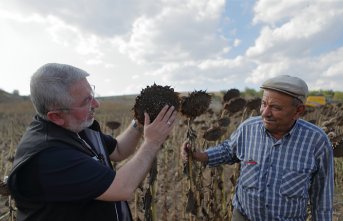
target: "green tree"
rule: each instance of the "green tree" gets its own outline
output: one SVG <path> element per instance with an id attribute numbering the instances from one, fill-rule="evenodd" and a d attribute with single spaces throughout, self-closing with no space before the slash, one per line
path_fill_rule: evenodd
<path id="1" fill-rule="evenodd" d="M 15 89 L 16 90 L 13 90 L 12 94 L 16 96 L 19 96 L 20 95 L 19 90 Z"/>
<path id="2" fill-rule="evenodd" d="M 334 94 L 333 99 L 334 101 L 343 102 L 343 92 L 339 91 L 336 91 Z"/>
<path id="3" fill-rule="evenodd" d="M 259 91 L 254 90 L 256 89 L 250 88 L 245 88 L 245 90 L 246 91 L 242 92 L 244 97 L 251 98 L 261 97 L 262 96 L 262 92 L 261 90 Z"/>

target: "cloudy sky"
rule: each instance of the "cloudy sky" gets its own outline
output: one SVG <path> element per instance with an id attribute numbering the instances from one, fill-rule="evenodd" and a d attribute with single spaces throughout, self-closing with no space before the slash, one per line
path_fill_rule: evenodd
<path id="1" fill-rule="evenodd" d="M 173 87 L 177 91 L 206 90 L 210 92 L 235 88 L 242 90 L 249 88 L 259 89 L 259 85 L 267 78 L 282 74 L 296 75 L 308 82 L 310 90 L 327 89 L 343 91 L 343 0 L 176 0 L 47 0 L 1 0 L 0 5 L 0 73 L 1 77 L 0 88 L 9 92 L 17 90 L 23 95 L 29 95 L 29 83 L 31 74 L 45 63 L 53 62 L 70 64 L 83 69 L 90 73 L 89 81 L 96 86 L 96 93 L 101 96 L 132 94 L 137 94 L 145 87 L 154 83 Z"/>

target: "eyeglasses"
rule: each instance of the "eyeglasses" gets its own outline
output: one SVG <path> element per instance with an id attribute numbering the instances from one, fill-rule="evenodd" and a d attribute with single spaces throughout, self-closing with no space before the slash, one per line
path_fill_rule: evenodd
<path id="1" fill-rule="evenodd" d="M 82 102 L 81 106 L 76 107 L 72 107 L 60 108 L 54 110 L 58 111 L 69 111 L 75 109 L 82 109 L 87 107 L 88 110 L 91 111 L 93 101 L 95 98 L 95 85 L 90 85 L 91 89 L 91 91 L 89 95 L 89 96 L 86 97 Z"/>

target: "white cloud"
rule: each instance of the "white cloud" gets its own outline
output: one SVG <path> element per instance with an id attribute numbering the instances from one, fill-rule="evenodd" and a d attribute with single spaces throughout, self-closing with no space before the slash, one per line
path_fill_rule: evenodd
<path id="1" fill-rule="evenodd" d="M 241 44 L 241 40 L 239 39 L 235 39 L 233 45 L 235 46 L 233 47 L 237 47 Z"/>
<path id="2" fill-rule="evenodd" d="M 308 5 L 312 4 L 317 0 L 289 0 L 285 1 L 269 0 L 259 0 L 255 5 L 254 9 L 255 15 L 253 19 L 253 23 L 264 22 L 262 23 L 267 23 L 275 26 L 278 22 L 282 22 L 283 20 L 287 20 L 292 17 L 296 16 L 302 13 L 303 11 Z"/>
<path id="3" fill-rule="evenodd" d="M 280 74 L 294 74 L 303 77 L 312 88 L 329 87 L 340 89 L 343 65 L 341 60 L 342 52 L 343 26 L 338 24 L 343 24 L 343 1 L 327 0 L 260 0 L 251 8 L 252 20 L 241 24 L 248 17 L 249 11 L 246 7 L 252 5 L 233 0 L 132 0 L 122 1 L 118 0 L 84 1 L 2 0 L 0 4 L 0 23 L 3 33 L 0 37 L 0 58 L 2 62 L 0 69 L 1 73 L 26 74 L 23 78 L 2 77 L 1 87 L 9 91 L 16 89 L 28 93 L 29 76 L 41 65 L 48 62 L 68 63 L 79 67 L 91 73 L 90 80 L 97 85 L 97 93 L 103 95 L 137 93 L 144 87 L 155 82 L 172 86 L 181 91 L 196 89 L 219 90 L 233 88 L 258 87 L 266 78 Z M 244 19 L 238 18 L 233 19 L 229 6 L 234 4 L 244 4 Z M 255 29 L 260 28 L 257 33 L 248 33 L 250 25 L 254 25 Z M 232 27 L 233 21 L 237 21 L 236 27 Z M 257 35 L 256 39 L 250 38 Z"/>
<path id="4" fill-rule="evenodd" d="M 254 46 L 247 50 L 247 55 L 250 57 L 258 57 L 272 59 L 276 55 L 277 59 L 280 56 L 289 57 L 304 56 L 308 55 L 313 51 L 320 47 L 338 39 L 343 36 L 343 27 L 336 25 L 343 22 L 343 1 L 340 3 L 334 2 L 318 1 L 311 4 L 307 1 L 289 1 L 293 4 L 282 5 L 278 7 L 284 9 L 280 14 L 285 14 L 287 9 L 289 20 L 285 21 L 278 27 L 268 26 L 269 23 L 276 23 L 280 20 L 279 16 L 266 16 L 261 18 L 260 14 L 268 13 L 278 4 L 269 4 L 272 6 L 266 5 L 263 11 L 260 7 L 255 19 L 267 22 L 266 26 L 262 30 L 260 35 L 257 39 Z M 308 6 L 304 8 L 302 6 L 306 3 Z M 264 3 L 266 1 L 259 1 L 260 4 Z M 291 10 L 287 6 L 293 6 Z M 297 10 L 293 8 L 293 7 L 298 6 Z M 298 11 L 299 13 L 294 13 L 294 11 Z M 299 11 L 301 8 L 301 13 Z"/>
<path id="5" fill-rule="evenodd" d="M 121 51 L 128 54 L 132 59 L 138 63 L 160 63 L 182 61 L 192 59 L 203 59 L 208 57 L 215 56 L 220 53 L 227 43 L 217 32 L 217 28 L 216 23 L 220 14 L 223 9 L 224 1 L 190 1 L 183 4 L 167 5 L 162 9 L 160 13 L 153 16 L 143 16 L 139 17 L 134 21 L 132 31 L 127 42 L 121 46 Z"/>
<path id="6" fill-rule="evenodd" d="M 328 76 L 339 76 L 343 77 L 341 60 L 337 60 L 337 54 L 341 55 L 340 49 L 334 46 L 343 36 L 343 26 L 337 25 L 343 22 L 343 1 L 306 1 L 308 0 L 274 1 L 262 0 L 257 2 L 254 8 L 255 13 L 254 22 L 262 24 L 262 28 L 260 34 L 256 40 L 254 45 L 246 51 L 247 58 L 252 59 L 257 65 L 248 78 L 246 82 L 260 83 L 267 78 L 275 75 L 284 74 L 298 75 L 307 81 L 311 89 L 339 89 L 338 85 L 340 80 L 331 78 Z"/>
<path id="7" fill-rule="evenodd" d="M 343 60 L 339 61 L 328 67 L 326 71 L 324 71 L 323 76 L 326 77 L 332 78 L 331 77 L 337 78 L 335 77 L 339 78 L 343 77 L 343 61 L 341 61 Z M 341 55 L 342 57 L 343 55 L 343 54 Z"/>

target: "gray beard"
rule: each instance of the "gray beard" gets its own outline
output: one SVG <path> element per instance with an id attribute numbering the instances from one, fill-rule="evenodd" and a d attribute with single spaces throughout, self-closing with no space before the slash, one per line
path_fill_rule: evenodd
<path id="1" fill-rule="evenodd" d="M 69 126 L 67 129 L 76 133 L 78 133 L 83 130 L 89 127 L 93 124 L 94 120 L 94 118 L 91 120 L 85 121 L 83 122 L 79 125 L 74 126 L 74 125 Z"/>

